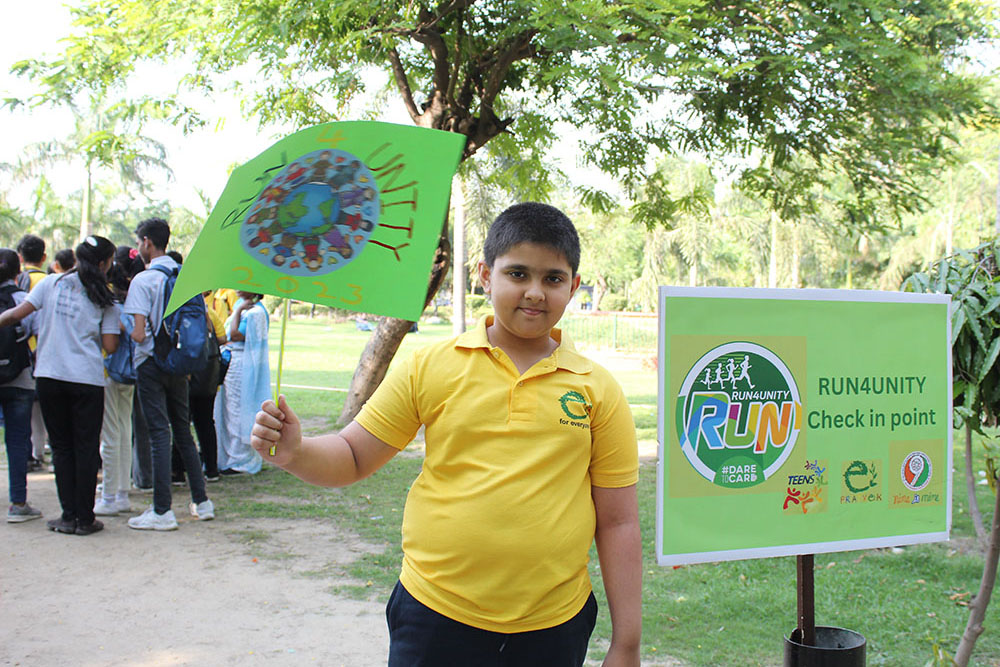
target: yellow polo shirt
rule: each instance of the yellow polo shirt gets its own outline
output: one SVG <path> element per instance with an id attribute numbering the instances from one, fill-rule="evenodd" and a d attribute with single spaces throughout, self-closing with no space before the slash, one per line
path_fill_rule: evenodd
<path id="1" fill-rule="evenodd" d="M 46 271 L 36 266 L 23 265 L 24 271 L 28 273 L 29 283 L 30 287 L 27 291 L 29 292 L 35 288 L 38 283 L 48 275 Z M 28 338 L 29 348 L 32 352 L 35 352 L 37 345 L 37 337 L 33 335 Z"/>
<path id="2" fill-rule="evenodd" d="M 235 290 L 228 288 L 219 288 L 212 293 L 211 298 L 211 307 L 219 318 L 223 322 L 228 318 L 239 298 Z"/>
<path id="3" fill-rule="evenodd" d="M 485 330 L 493 318 L 482 318 L 476 328 L 456 338 L 418 350 L 409 360 L 394 367 L 357 417 L 358 423 L 379 439 L 402 450 L 425 424 L 426 455 L 422 470 L 407 495 L 402 528 L 403 563 L 400 579 L 407 591 L 425 605 L 449 618 L 486 630 L 508 633 L 548 628 L 569 620 L 583 607 L 592 589 L 587 566 L 596 523 L 591 487 L 621 488 L 638 482 L 638 451 L 633 419 L 622 389 L 608 371 L 576 352 L 567 336 L 554 328 L 551 334 L 560 347 L 521 375 L 504 351 L 489 344 Z"/>

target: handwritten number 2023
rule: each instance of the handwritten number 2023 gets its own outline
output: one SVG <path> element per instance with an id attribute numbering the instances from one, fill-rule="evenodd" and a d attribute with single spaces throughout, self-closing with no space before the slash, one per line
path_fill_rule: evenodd
<path id="1" fill-rule="evenodd" d="M 300 288 L 300 282 L 292 276 L 282 276 L 275 281 L 275 290 L 285 294 L 292 294 Z M 239 266 L 233 268 L 234 272 L 246 274 L 243 278 L 237 282 L 250 288 L 263 288 L 261 284 L 253 281 L 253 270 L 246 266 Z M 351 305 L 359 305 L 362 300 L 362 286 L 354 284 L 346 284 L 351 290 L 351 298 L 339 297 L 340 302 Z M 331 294 L 327 291 L 328 286 L 324 283 L 319 281 L 311 281 L 311 284 L 318 288 L 317 298 L 333 300 L 337 300 L 339 296 Z"/>

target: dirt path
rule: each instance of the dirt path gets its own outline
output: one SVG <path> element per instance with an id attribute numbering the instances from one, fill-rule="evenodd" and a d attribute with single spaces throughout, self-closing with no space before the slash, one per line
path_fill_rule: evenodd
<path id="1" fill-rule="evenodd" d="M 48 532 L 44 521 L 60 513 L 52 473 L 29 474 L 29 501 L 44 512 L 46 519 L 0 526 L 0 665 L 46 666 L 185 665 L 336 665 L 357 666 L 386 664 L 387 636 L 382 603 L 341 599 L 328 592 L 329 577 L 307 575 L 311 571 L 352 561 L 366 546 L 353 538 L 335 535 L 333 527 L 311 520 L 230 519 L 222 511 L 214 522 L 196 522 L 186 511 L 187 489 L 175 489 L 173 508 L 181 529 L 166 534 L 128 530 L 125 516 L 105 518 L 105 531 L 87 538 Z M 151 494 L 132 493 L 132 505 L 140 510 L 151 502 Z M 7 470 L 0 467 L 0 494 L 7 499 Z"/>

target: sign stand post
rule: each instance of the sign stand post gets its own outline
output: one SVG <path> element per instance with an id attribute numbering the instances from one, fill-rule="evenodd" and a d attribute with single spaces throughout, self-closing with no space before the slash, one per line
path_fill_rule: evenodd
<path id="1" fill-rule="evenodd" d="M 798 555 L 796 559 L 797 571 L 797 610 L 799 637 L 801 644 L 808 646 L 815 646 L 815 615 L 814 574 L 814 554 Z"/>

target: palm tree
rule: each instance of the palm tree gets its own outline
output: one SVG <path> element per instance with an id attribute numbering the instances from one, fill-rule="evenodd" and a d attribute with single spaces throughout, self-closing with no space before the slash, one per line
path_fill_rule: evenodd
<path id="1" fill-rule="evenodd" d="M 75 117 L 74 130 L 67 138 L 39 142 L 26 146 L 18 163 L 13 169 L 14 177 L 20 180 L 36 177 L 54 165 L 68 164 L 79 170 L 82 183 L 79 216 L 79 236 L 81 240 L 91 233 L 93 224 L 93 202 L 96 176 L 103 172 L 115 172 L 125 191 L 148 197 L 149 186 L 147 176 L 150 171 L 159 170 L 172 179 L 172 173 L 166 162 L 166 150 L 162 144 L 133 130 L 131 121 L 137 117 L 135 108 L 123 104 L 107 105 L 99 98 L 90 98 L 88 110 L 82 111 L 79 106 L 71 101 L 66 102 Z"/>

